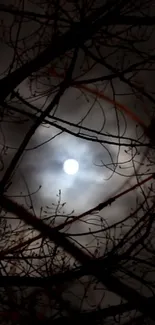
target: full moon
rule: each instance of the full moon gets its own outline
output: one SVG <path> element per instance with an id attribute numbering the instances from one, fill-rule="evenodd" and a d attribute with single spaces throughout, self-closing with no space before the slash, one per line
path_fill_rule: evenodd
<path id="1" fill-rule="evenodd" d="M 65 172 L 66 173 L 70 175 L 73 175 L 77 173 L 79 168 L 79 166 L 78 162 L 74 159 L 69 159 L 65 161 L 63 167 L 63 168 Z"/>

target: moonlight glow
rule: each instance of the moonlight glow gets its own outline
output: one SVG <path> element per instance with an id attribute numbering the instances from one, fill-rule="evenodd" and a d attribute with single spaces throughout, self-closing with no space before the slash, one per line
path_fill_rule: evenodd
<path id="1" fill-rule="evenodd" d="M 77 161 L 73 159 L 69 159 L 65 161 L 63 167 L 63 168 L 65 172 L 66 173 L 70 175 L 73 175 L 77 173 L 79 168 L 79 165 Z"/>

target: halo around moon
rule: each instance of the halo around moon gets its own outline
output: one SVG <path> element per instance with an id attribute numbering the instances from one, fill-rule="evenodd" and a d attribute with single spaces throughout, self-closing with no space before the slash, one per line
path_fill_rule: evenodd
<path id="1" fill-rule="evenodd" d="M 68 159 L 64 162 L 63 167 L 63 168 L 66 174 L 67 173 L 69 175 L 73 175 L 77 173 L 79 169 L 79 164 L 77 160 L 73 159 Z"/>

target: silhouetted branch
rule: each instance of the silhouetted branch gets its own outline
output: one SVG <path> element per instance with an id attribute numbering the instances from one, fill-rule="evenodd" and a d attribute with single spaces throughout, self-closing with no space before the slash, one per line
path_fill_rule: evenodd
<path id="1" fill-rule="evenodd" d="M 106 264 L 103 263 L 103 267 L 101 264 L 97 265 L 96 261 L 92 261 L 92 260 L 85 252 L 81 250 L 72 243 L 66 238 L 65 238 L 63 234 L 57 231 L 52 229 L 47 225 L 40 219 L 38 219 L 25 210 L 25 208 L 15 203 L 9 199 L 4 196 L 0 198 L 0 202 L 1 206 L 9 212 L 16 214 L 20 218 L 30 225 L 43 234 L 43 236 L 48 237 L 52 241 L 64 248 L 64 249 L 81 263 L 85 265 L 86 269 L 91 270 L 91 273 L 97 277 L 110 291 L 114 292 L 122 297 L 131 303 L 133 303 L 136 308 L 148 316 L 155 321 L 154 309 L 152 305 L 148 302 L 147 298 L 141 295 L 136 291 L 113 276 L 107 272 L 106 268 Z"/>

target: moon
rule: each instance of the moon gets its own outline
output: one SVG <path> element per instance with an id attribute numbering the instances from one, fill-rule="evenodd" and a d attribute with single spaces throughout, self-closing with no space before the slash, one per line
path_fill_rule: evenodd
<path id="1" fill-rule="evenodd" d="M 68 159 L 64 162 L 63 167 L 63 168 L 66 174 L 67 173 L 69 175 L 73 175 L 77 173 L 79 169 L 79 164 L 77 160 L 73 159 Z"/>

